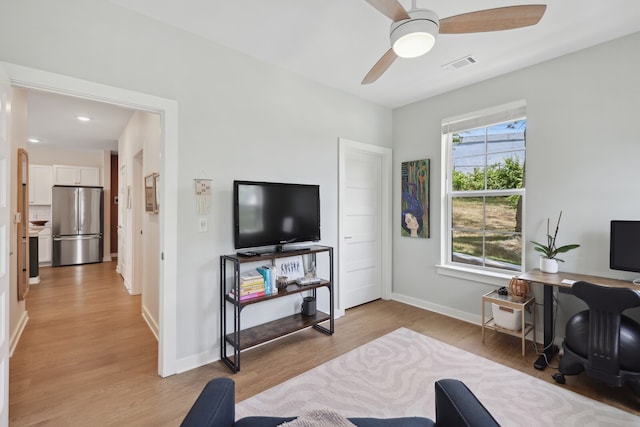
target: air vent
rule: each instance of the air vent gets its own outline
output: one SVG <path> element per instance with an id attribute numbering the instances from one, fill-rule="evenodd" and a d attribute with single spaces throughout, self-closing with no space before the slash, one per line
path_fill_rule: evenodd
<path id="1" fill-rule="evenodd" d="M 442 68 L 448 71 L 454 71 L 476 63 L 477 62 L 477 58 L 471 55 L 468 55 L 464 57 L 451 62 L 442 66 Z"/>

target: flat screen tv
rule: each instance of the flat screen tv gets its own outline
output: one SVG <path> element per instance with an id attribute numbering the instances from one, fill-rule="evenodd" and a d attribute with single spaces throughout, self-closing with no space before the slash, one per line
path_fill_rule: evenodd
<path id="1" fill-rule="evenodd" d="M 624 220 L 611 220 L 610 247 L 610 269 L 635 272 L 640 272 L 640 221 Z"/>
<path id="2" fill-rule="evenodd" d="M 243 181 L 234 181 L 233 190 L 234 225 L 234 243 L 236 249 L 247 248 L 253 248 L 276 245 L 276 251 L 287 250 L 282 246 L 288 243 L 316 241 L 320 240 L 320 207 L 319 186 L 302 184 Z"/>

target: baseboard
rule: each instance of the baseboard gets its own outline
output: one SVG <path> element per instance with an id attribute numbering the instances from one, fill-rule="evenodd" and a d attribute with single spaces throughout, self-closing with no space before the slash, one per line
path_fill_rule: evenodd
<path id="1" fill-rule="evenodd" d="M 470 323 L 480 326 L 482 325 L 482 316 L 473 314 L 448 307 L 432 303 L 412 297 L 396 293 L 393 293 L 391 299 L 400 302 L 450 317 Z M 537 322 L 535 339 L 538 344 L 543 343 L 543 326 Z M 554 342 L 558 340 L 555 338 Z"/>
<path id="2" fill-rule="evenodd" d="M 213 350 L 194 355 L 181 359 L 176 359 L 176 373 L 179 374 L 220 360 L 219 353 L 215 350 Z"/>
<path id="3" fill-rule="evenodd" d="M 131 289 L 132 291 L 131 286 L 127 279 L 126 279 L 121 275 L 123 278 L 123 283 L 125 287 L 125 288 L 129 294 L 132 294 Z"/>
<path id="4" fill-rule="evenodd" d="M 27 311 L 24 311 L 22 315 L 15 331 L 11 334 L 10 341 L 9 358 L 13 355 L 21 336 L 27 324 L 29 319 Z"/>
<path id="5" fill-rule="evenodd" d="M 155 337 L 158 342 L 159 340 L 159 326 L 158 324 L 150 313 L 146 306 L 143 305 L 142 310 L 142 314 L 143 318 L 149 327 Z"/>
<path id="6" fill-rule="evenodd" d="M 477 315 L 474 315 L 464 311 L 453 309 L 450 307 L 444 306 L 404 295 L 396 293 L 393 293 L 391 299 L 410 305 L 448 316 L 460 320 L 478 325 L 481 325 L 481 316 Z"/>

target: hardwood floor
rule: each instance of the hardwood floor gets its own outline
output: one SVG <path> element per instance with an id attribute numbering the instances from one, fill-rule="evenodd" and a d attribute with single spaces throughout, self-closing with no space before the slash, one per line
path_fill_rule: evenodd
<path id="1" fill-rule="evenodd" d="M 550 376 L 555 370 L 536 371 L 532 366 L 536 356 L 529 346 L 526 357 L 521 356 L 519 338 L 489 332 L 484 346 L 480 341 L 480 327 L 394 301 L 378 301 L 348 310 L 346 315 L 336 321 L 336 333 L 330 337 L 313 330 L 306 330 L 242 353 L 242 371 L 234 375 L 219 362 L 164 379 L 157 376 L 157 342 L 141 317 L 140 296 L 129 296 L 112 262 L 90 265 L 41 269 L 41 283 L 32 287 L 27 297 L 27 308 L 30 319 L 10 363 L 10 422 L 12 426 L 47 425 L 81 426 L 98 425 L 177 426 L 207 381 L 213 377 L 228 376 L 236 381 L 238 402 L 402 326 L 406 327 L 553 383 Z M 568 379 L 567 388 L 639 415 L 640 402 L 628 388 L 608 388 L 582 375 Z"/>

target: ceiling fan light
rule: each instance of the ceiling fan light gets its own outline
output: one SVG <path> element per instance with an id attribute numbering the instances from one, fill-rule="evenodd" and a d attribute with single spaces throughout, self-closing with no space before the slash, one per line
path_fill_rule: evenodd
<path id="1" fill-rule="evenodd" d="M 392 24 L 390 37 L 393 50 L 398 57 L 407 58 L 414 58 L 423 55 L 434 47 L 438 33 L 438 17 L 433 12 L 426 10 L 410 11 L 409 13 L 412 19 L 395 22 Z"/>
<path id="2" fill-rule="evenodd" d="M 397 56 L 404 58 L 413 58 L 421 56 L 425 54 L 430 50 L 431 50 L 435 43 L 435 39 L 430 33 L 417 32 L 406 35 L 398 39 L 393 45 L 393 49 Z"/>

